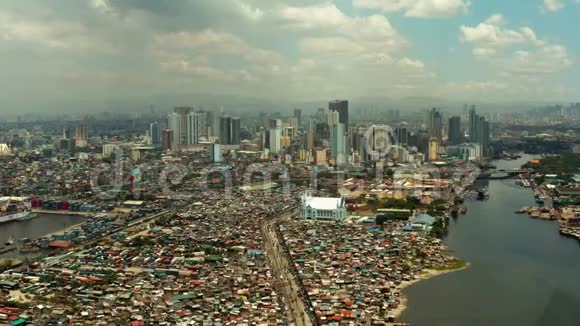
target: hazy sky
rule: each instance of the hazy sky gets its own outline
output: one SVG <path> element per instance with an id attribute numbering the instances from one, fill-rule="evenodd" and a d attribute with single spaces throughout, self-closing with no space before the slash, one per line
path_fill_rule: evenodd
<path id="1" fill-rule="evenodd" d="M 454 99 L 495 100 L 579 100 L 580 72 L 577 59 L 580 52 L 580 0 L 223 0 L 1 0 L 0 5 L 0 111 L 14 110 L 44 103 L 130 97 L 182 92 L 246 95 L 256 97 L 280 97 L 297 100 L 313 100 L 362 96 L 436 96 Z"/>

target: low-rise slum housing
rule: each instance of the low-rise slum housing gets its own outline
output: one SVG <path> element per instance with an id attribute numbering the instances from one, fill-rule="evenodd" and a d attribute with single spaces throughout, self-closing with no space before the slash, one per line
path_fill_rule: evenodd
<path id="1" fill-rule="evenodd" d="M 404 221 L 391 223 L 381 228 L 371 225 L 330 222 L 303 221 L 300 217 L 302 187 L 293 187 L 288 194 L 279 188 L 270 195 L 262 192 L 237 192 L 227 195 L 211 191 L 191 199 L 189 208 L 176 208 L 156 219 L 120 230 L 88 246 L 73 247 L 61 255 L 46 258 L 21 270 L 0 274 L 3 287 L 1 312 L 9 321 L 40 325 L 54 324 L 99 325 L 121 324 L 146 325 L 202 324 L 210 322 L 225 325 L 286 325 L 299 314 L 317 324 L 382 324 L 395 319 L 393 312 L 400 300 L 399 285 L 414 278 L 423 269 L 445 264 L 449 258 L 439 240 L 420 236 L 413 232 L 403 232 Z M 280 275 L 279 265 L 273 268 L 265 246 L 266 242 L 280 244 L 282 254 L 289 263 L 294 280 L 273 276 Z M 304 312 L 289 309 L 288 300 L 303 301 Z M 275 242 L 264 229 L 265 225 L 276 226 Z M 291 284 L 293 289 L 291 296 L 283 289 Z"/>
<path id="2" fill-rule="evenodd" d="M 1 308 L 9 320 L 21 319 L 39 325 L 59 322 L 83 325 L 145 323 L 149 325 L 200 324 L 211 321 L 215 324 L 245 325 L 284 325 L 287 319 L 285 306 L 275 290 L 276 284 L 264 252 L 261 228 L 265 220 L 292 206 L 297 208 L 299 196 L 262 198 L 249 194 L 231 198 L 215 197 L 196 202 L 189 212 L 166 218 L 162 218 L 148 228 L 142 228 L 130 233 L 118 233 L 90 248 L 48 258 L 27 271 L 0 274 L 4 282 L 14 282 L 15 286 L 4 290 L 3 297 L 14 299 L 27 307 L 23 309 Z"/>
<path id="3" fill-rule="evenodd" d="M 422 269 L 445 265 L 450 258 L 445 253 L 445 248 L 439 240 L 402 232 L 403 223 L 398 223 L 382 228 L 353 224 L 342 224 L 292 220 L 281 224 L 281 230 L 291 259 L 303 284 L 314 309 L 317 320 L 320 324 L 336 325 L 345 323 L 364 324 L 369 322 L 380 325 L 394 321 L 395 317 L 393 311 L 399 304 L 399 286 L 402 282 L 412 280 Z"/>

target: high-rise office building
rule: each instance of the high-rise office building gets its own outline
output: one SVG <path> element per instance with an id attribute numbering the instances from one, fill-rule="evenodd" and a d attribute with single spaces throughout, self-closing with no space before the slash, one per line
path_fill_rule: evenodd
<path id="1" fill-rule="evenodd" d="M 409 133 L 406 125 L 402 125 L 402 126 L 395 127 L 395 138 L 397 142 L 398 145 L 404 146 L 408 145 L 409 137 Z"/>
<path id="2" fill-rule="evenodd" d="M 424 130 L 422 130 L 417 133 L 416 138 L 418 152 L 424 154 L 426 160 L 430 159 L 429 158 L 429 156 L 430 138 L 428 132 Z"/>
<path id="3" fill-rule="evenodd" d="M 477 143 L 478 132 L 477 128 L 479 123 L 479 118 L 476 112 L 475 106 L 473 105 L 472 105 L 469 111 L 469 139 L 471 143 Z"/>
<path id="4" fill-rule="evenodd" d="M 223 161 L 222 148 L 220 144 L 210 144 L 209 148 L 210 154 L 210 159 L 211 163 L 219 163 Z"/>
<path id="5" fill-rule="evenodd" d="M 477 141 L 480 145 L 481 150 L 481 154 L 486 158 L 489 154 L 490 129 L 490 125 L 488 121 L 483 117 L 479 117 L 479 119 L 477 129 L 478 134 L 477 137 Z"/>
<path id="6" fill-rule="evenodd" d="M 63 127 L 63 133 L 62 138 L 65 139 L 70 139 L 72 137 L 72 133 L 70 128 L 65 127 L 64 129 Z"/>
<path id="7" fill-rule="evenodd" d="M 448 139 L 450 144 L 453 145 L 457 145 L 463 142 L 463 136 L 461 133 L 461 121 L 460 116 L 454 116 L 449 119 L 448 134 Z"/>
<path id="8" fill-rule="evenodd" d="M 269 130 L 269 149 L 271 153 L 276 154 L 280 154 L 281 150 L 282 140 L 282 132 L 280 128 L 273 128 Z"/>
<path id="9" fill-rule="evenodd" d="M 283 137 L 288 137 L 292 139 L 293 139 L 296 137 L 297 133 L 297 129 L 294 127 L 285 127 L 282 129 L 282 133 Z"/>
<path id="10" fill-rule="evenodd" d="M 282 126 L 282 120 L 278 119 L 269 119 L 269 123 L 268 127 L 269 129 L 276 128 L 281 128 Z"/>
<path id="11" fill-rule="evenodd" d="M 427 158 L 426 156 L 426 160 L 432 161 L 436 160 L 438 156 L 439 146 L 439 142 L 437 138 L 435 137 L 431 137 L 429 141 L 428 156 Z"/>
<path id="12" fill-rule="evenodd" d="M 345 125 L 342 123 L 336 123 L 332 128 L 332 139 L 331 156 L 335 161 L 337 165 L 342 165 L 346 163 L 346 145 L 347 143 Z"/>
<path id="13" fill-rule="evenodd" d="M 292 118 L 289 118 L 289 126 L 296 129 L 297 131 L 298 129 L 298 125 L 299 127 L 298 120 L 298 119 L 294 117 L 290 117 Z"/>
<path id="14" fill-rule="evenodd" d="M 240 145 L 241 141 L 241 127 L 240 118 L 234 117 L 235 118 L 231 118 L 230 144 L 235 145 Z"/>
<path id="15" fill-rule="evenodd" d="M 80 125 L 80 126 L 75 129 L 75 139 L 76 147 L 86 147 L 88 144 L 88 132 L 87 127 L 83 124 Z"/>
<path id="16" fill-rule="evenodd" d="M 310 149 L 314 147 L 316 143 L 316 120 L 312 119 L 309 119 L 306 126 L 305 145 L 305 149 Z"/>
<path id="17" fill-rule="evenodd" d="M 443 125 L 442 116 L 440 112 L 435 108 L 434 108 L 430 111 L 429 116 L 429 125 L 428 129 L 430 137 L 435 137 L 440 144 L 442 141 L 443 129 Z"/>
<path id="18" fill-rule="evenodd" d="M 161 138 L 162 148 L 165 150 L 174 150 L 176 149 L 176 145 L 174 142 L 175 138 L 174 133 L 174 131 L 170 129 L 164 129 L 161 134 Z"/>
<path id="19" fill-rule="evenodd" d="M 230 144 L 231 136 L 231 117 L 227 116 L 222 116 L 221 118 L 220 116 L 220 121 L 219 125 L 220 133 L 219 139 L 221 144 Z"/>
<path id="20" fill-rule="evenodd" d="M 368 149 L 369 149 L 368 145 L 368 141 L 369 141 L 364 134 L 359 134 L 358 136 L 360 139 L 360 148 L 358 152 L 359 152 L 359 157 L 361 161 L 361 162 L 365 162 L 369 160 L 369 154 Z"/>
<path id="21" fill-rule="evenodd" d="M 347 130 L 348 132 L 349 122 L 348 101 L 344 100 L 337 100 L 329 102 L 329 111 L 332 112 L 338 112 L 339 116 L 338 121 L 339 122 L 345 125 L 345 130 Z"/>
<path id="22" fill-rule="evenodd" d="M 184 106 L 182 107 L 174 107 L 174 113 L 180 116 L 180 125 L 179 130 L 170 128 L 170 129 L 174 130 L 174 137 L 179 140 L 176 144 L 187 144 L 187 122 L 188 124 L 187 116 L 193 112 L 193 108 Z"/>
<path id="23" fill-rule="evenodd" d="M 118 147 L 118 145 L 116 144 L 104 144 L 102 147 L 102 155 L 105 157 L 109 157 L 115 152 Z"/>
<path id="24" fill-rule="evenodd" d="M 150 126 L 149 131 L 151 139 L 151 143 L 154 145 L 159 145 L 161 142 L 161 127 L 159 123 L 158 122 L 154 122 L 150 124 Z"/>
<path id="25" fill-rule="evenodd" d="M 327 117 L 328 113 L 328 110 L 326 110 L 323 108 L 318 108 L 316 113 L 315 118 L 317 121 L 318 122 L 322 122 L 326 123 L 328 119 Z"/>
<path id="26" fill-rule="evenodd" d="M 219 120 L 217 117 L 215 112 L 209 111 L 211 112 L 207 112 L 206 118 L 206 122 L 208 133 L 208 137 L 214 137 L 219 138 Z"/>
<path id="27" fill-rule="evenodd" d="M 315 133 L 310 131 L 306 133 L 305 138 L 305 144 L 304 148 L 306 149 L 310 149 L 314 147 L 315 145 Z"/>
<path id="28" fill-rule="evenodd" d="M 485 157 L 489 155 L 490 131 L 490 126 L 489 122 L 482 116 L 480 116 L 476 113 L 475 106 L 472 106 L 469 112 L 469 137 L 470 143 L 479 144 L 480 146 L 481 154 Z"/>
<path id="29" fill-rule="evenodd" d="M 330 130 L 329 125 L 325 122 L 321 122 L 323 123 L 317 123 L 316 126 L 316 136 L 315 145 L 321 147 L 324 140 L 329 140 L 330 138 Z"/>
<path id="30" fill-rule="evenodd" d="M 360 145 L 361 147 L 360 135 L 364 135 L 366 130 L 366 129 L 361 127 L 359 128 L 353 128 L 351 129 L 351 133 L 349 136 L 353 151 L 360 153 Z"/>
<path id="31" fill-rule="evenodd" d="M 186 134 L 187 145 L 188 144 L 198 144 L 199 142 L 200 131 L 199 128 L 199 115 L 196 113 L 191 113 L 187 115 Z"/>
<path id="32" fill-rule="evenodd" d="M 297 125 L 296 127 L 298 128 L 302 126 L 302 110 L 300 109 L 294 109 L 294 119 L 295 117 L 297 121 Z"/>
<path id="33" fill-rule="evenodd" d="M 208 112 L 202 111 L 196 112 L 197 116 L 198 114 L 198 122 L 197 124 L 198 134 L 200 138 L 203 137 L 207 139 L 210 135 L 209 133 L 208 122 Z"/>
<path id="34" fill-rule="evenodd" d="M 328 119 L 327 123 L 328 123 L 329 126 L 332 126 L 340 122 L 339 116 L 339 112 L 337 111 L 329 111 L 327 115 Z"/>
<path id="35" fill-rule="evenodd" d="M 240 138 L 241 133 L 240 118 L 235 117 L 233 118 L 228 116 L 220 117 L 220 140 L 221 144 L 235 145 L 239 145 L 241 143 Z"/>
<path id="36" fill-rule="evenodd" d="M 313 148 L 312 151 L 313 160 L 315 165 L 324 165 L 327 163 L 326 150 L 322 148 L 316 147 L 318 148 Z"/>
<path id="37" fill-rule="evenodd" d="M 183 126 L 182 120 L 182 115 L 177 113 L 169 113 L 167 120 L 167 125 L 168 129 L 173 131 L 172 138 L 173 136 L 171 149 L 176 149 L 178 145 L 183 144 L 181 134 L 182 136 L 182 127 L 187 128 L 187 125 Z"/>

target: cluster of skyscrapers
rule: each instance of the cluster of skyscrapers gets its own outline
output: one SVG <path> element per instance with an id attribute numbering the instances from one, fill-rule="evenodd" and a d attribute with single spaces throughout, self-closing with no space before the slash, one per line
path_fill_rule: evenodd
<path id="1" fill-rule="evenodd" d="M 177 107 L 168 116 L 165 124 L 158 122 L 151 123 L 148 133 L 152 144 L 171 150 L 185 149 L 189 146 L 201 144 L 210 145 L 210 154 L 213 162 L 221 162 L 223 145 L 233 145 L 245 150 L 259 151 L 266 157 L 277 157 L 282 160 L 295 159 L 312 162 L 316 164 L 329 163 L 336 166 L 342 166 L 351 163 L 360 163 L 389 157 L 403 162 L 408 160 L 431 161 L 439 159 L 443 153 L 458 150 L 465 158 L 474 159 L 489 155 L 490 124 L 485 118 L 477 114 L 474 105 L 469 111 L 469 120 L 465 127 L 459 114 L 449 117 L 447 126 L 442 112 L 437 107 L 428 111 L 426 122 L 421 128 L 410 129 L 407 123 L 398 121 L 392 128 L 387 125 L 371 125 L 360 122 L 354 125 L 349 120 L 349 102 L 345 100 L 336 100 L 328 103 L 328 108 L 320 108 L 304 119 L 302 109 L 295 109 L 290 117 L 274 112 L 260 114 L 254 125 L 246 124 L 246 128 L 242 132 L 240 118 L 223 115 L 218 117 L 212 112 L 196 110 L 190 107 Z"/>
<path id="2" fill-rule="evenodd" d="M 294 109 L 293 116 L 284 121 L 280 119 L 271 117 L 262 124 L 264 129 L 258 132 L 261 148 L 267 149 L 269 153 L 284 158 L 288 155 L 305 159 L 309 158 L 315 161 L 326 161 L 326 148 L 330 148 L 330 159 L 338 165 L 348 162 L 349 149 L 348 134 L 349 119 L 348 114 L 348 101 L 344 100 L 329 101 L 328 109 L 319 108 L 316 113 L 304 122 L 301 109 Z"/>
<path id="3" fill-rule="evenodd" d="M 168 114 L 164 129 L 161 123 L 157 122 L 150 123 L 149 136 L 153 145 L 160 145 L 165 149 L 176 150 L 176 149 L 205 142 L 216 142 L 226 145 L 239 145 L 241 132 L 240 127 L 240 118 L 224 116 L 217 118 L 213 112 L 208 112 L 199 110 L 195 110 L 191 107 L 176 107 L 172 113 Z"/>

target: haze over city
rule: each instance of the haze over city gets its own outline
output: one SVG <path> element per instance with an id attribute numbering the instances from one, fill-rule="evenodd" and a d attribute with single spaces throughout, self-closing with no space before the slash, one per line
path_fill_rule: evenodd
<path id="1" fill-rule="evenodd" d="M 580 0 L 0 0 L 0 235 L 0 325 L 20 326 L 87 325 L 400 326 L 579 325 L 580 287 L 580 71 L 578 67 Z"/>
<path id="2" fill-rule="evenodd" d="M 411 97 L 428 97 L 443 101 L 450 100 L 493 103 L 517 102 L 566 103 L 578 100 L 577 93 L 580 85 L 577 61 L 580 44 L 575 34 L 580 7 L 576 0 L 517 0 L 507 1 L 427 0 L 391 1 L 369 0 L 314 0 L 310 1 L 258 0 L 128 1 L 108 0 L 66 1 L 47 0 L 38 2 L 7 0 L 0 4 L 0 51 L 2 58 L 0 112 L 41 112 L 51 110 L 74 111 L 113 107 L 120 103 L 136 106 L 167 103 L 167 98 L 199 99 L 203 103 L 209 94 L 218 96 L 217 104 L 223 96 L 234 95 L 252 99 L 271 99 L 273 103 L 323 101 L 329 98 L 379 98 L 375 102 Z M 233 103 L 227 97 L 221 101 L 227 106 Z"/>

